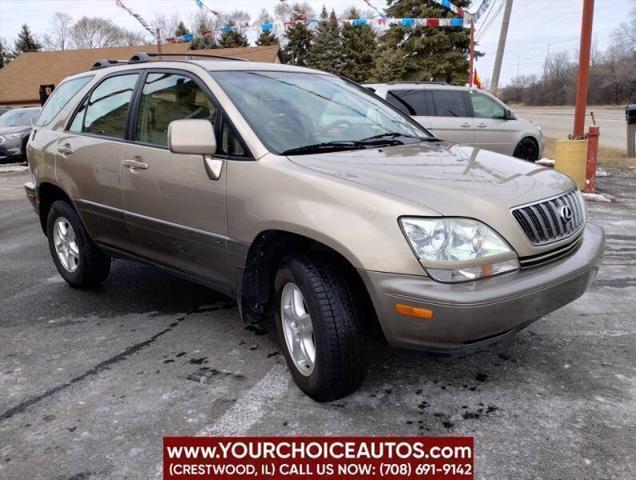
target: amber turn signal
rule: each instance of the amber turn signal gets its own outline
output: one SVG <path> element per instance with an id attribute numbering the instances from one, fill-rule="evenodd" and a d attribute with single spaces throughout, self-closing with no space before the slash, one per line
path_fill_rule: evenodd
<path id="1" fill-rule="evenodd" d="M 396 304 L 395 308 L 396 312 L 402 315 L 414 317 L 429 320 L 433 318 L 433 311 L 428 309 L 414 307 L 402 304 Z"/>

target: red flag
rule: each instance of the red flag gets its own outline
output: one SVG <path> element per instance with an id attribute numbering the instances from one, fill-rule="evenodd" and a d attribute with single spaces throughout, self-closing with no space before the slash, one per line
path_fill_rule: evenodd
<path id="1" fill-rule="evenodd" d="M 473 81 L 473 85 L 480 89 L 482 89 L 482 85 L 476 69 L 474 70 Z"/>

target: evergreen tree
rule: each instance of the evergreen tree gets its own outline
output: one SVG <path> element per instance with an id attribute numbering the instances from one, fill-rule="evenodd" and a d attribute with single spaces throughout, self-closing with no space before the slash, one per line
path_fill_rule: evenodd
<path id="1" fill-rule="evenodd" d="M 7 53 L 4 48 L 4 44 L 0 38 L 0 69 L 4 67 L 8 62 L 7 55 Z"/>
<path id="2" fill-rule="evenodd" d="M 214 49 L 219 47 L 215 39 L 213 34 L 204 37 L 203 34 L 209 32 L 210 32 L 210 27 L 207 21 L 207 16 L 200 16 L 197 23 L 196 28 L 196 35 L 191 44 L 190 49 L 194 50 L 203 49 Z"/>
<path id="3" fill-rule="evenodd" d="M 375 59 L 373 68 L 370 76 L 370 80 L 378 82 L 387 82 L 398 79 L 404 79 L 407 71 L 407 57 L 403 50 L 399 48 L 384 48 Z"/>
<path id="4" fill-rule="evenodd" d="M 343 64 L 340 73 L 344 76 L 359 83 L 367 81 L 371 76 L 377 54 L 377 37 L 375 31 L 368 25 L 361 25 L 355 26 L 346 22 L 342 28 L 342 38 Z"/>
<path id="5" fill-rule="evenodd" d="M 342 48 L 342 43 L 340 35 L 340 29 L 334 10 L 329 15 L 324 5 L 323 7 L 318 25 L 314 34 L 311 49 L 308 56 L 308 65 L 313 68 L 333 73 L 340 73 L 343 55 Z"/>
<path id="6" fill-rule="evenodd" d="M 204 37 L 198 36 L 192 40 L 190 48 L 192 50 L 207 49 L 211 49 L 220 48 L 213 36 L 208 37 Z"/>
<path id="7" fill-rule="evenodd" d="M 34 52 L 42 50 L 42 45 L 38 42 L 31 32 L 30 28 L 25 24 L 23 24 L 21 29 L 15 42 L 13 55 L 16 56 L 23 52 Z"/>
<path id="8" fill-rule="evenodd" d="M 275 34 L 271 31 L 266 32 L 264 31 L 260 33 L 255 45 L 260 46 L 279 45 L 279 41 Z"/>
<path id="9" fill-rule="evenodd" d="M 179 22 L 175 30 L 175 35 L 177 36 L 181 36 L 186 35 L 190 33 L 183 22 L 184 21 L 179 21 Z"/>
<path id="10" fill-rule="evenodd" d="M 412 80 L 433 80 L 444 81 L 454 84 L 463 84 L 468 82 L 470 34 L 468 29 L 460 27 L 430 27 L 416 26 L 409 28 L 398 26 L 392 26 L 381 39 L 381 44 L 385 48 L 403 51 L 407 60 L 403 73 L 399 76 L 397 70 L 393 78 L 383 77 L 387 80 L 405 79 Z M 429 1 L 413 0 L 388 0 L 389 7 L 387 11 L 388 16 L 400 18 L 408 17 L 417 18 L 454 17 L 453 13 Z M 454 0 L 455 4 L 465 9 L 469 6 L 470 0 Z M 379 66 L 376 61 L 376 66 L 386 74 L 390 73 L 383 67 Z"/>
<path id="11" fill-rule="evenodd" d="M 309 53 L 312 42 L 312 32 L 308 29 L 305 16 L 302 8 L 298 5 L 294 5 L 290 18 L 291 24 L 286 30 L 285 35 L 287 42 L 283 52 L 287 64 L 300 66 L 307 66 Z"/>
<path id="12" fill-rule="evenodd" d="M 231 20 L 227 25 L 228 31 L 223 32 L 219 40 L 219 46 L 222 48 L 228 48 L 245 47 L 249 45 L 248 39 L 244 34 L 239 31 L 235 29 L 235 24 Z"/>

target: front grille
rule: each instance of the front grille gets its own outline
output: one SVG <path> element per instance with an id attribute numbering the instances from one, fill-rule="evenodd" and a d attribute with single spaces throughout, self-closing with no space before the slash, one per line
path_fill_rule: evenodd
<path id="1" fill-rule="evenodd" d="M 568 237 L 575 233 L 585 221 L 585 215 L 583 206 L 577 191 L 574 190 L 556 197 L 512 209 L 512 214 L 533 245 L 545 245 Z"/>
<path id="2" fill-rule="evenodd" d="M 522 269 L 528 269 L 543 266 L 563 259 L 569 256 L 575 252 L 581 244 L 583 236 L 582 234 L 577 236 L 574 240 L 558 248 L 540 254 L 529 256 L 519 258 L 519 262 Z"/>

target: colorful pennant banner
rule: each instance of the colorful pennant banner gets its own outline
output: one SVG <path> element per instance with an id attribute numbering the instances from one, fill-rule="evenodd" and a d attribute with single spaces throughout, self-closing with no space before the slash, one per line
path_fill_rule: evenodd
<path id="1" fill-rule="evenodd" d="M 417 26 L 432 27 L 469 27 L 470 22 L 477 22 L 489 8 L 492 0 L 483 0 L 475 13 L 471 13 L 454 4 L 449 0 L 429 0 L 455 13 L 459 17 L 443 18 L 387 18 L 382 10 L 377 7 L 369 0 L 362 0 L 377 13 L 380 17 L 352 19 L 338 19 L 339 24 L 350 24 L 354 26 L 369 26 L 378 30 L 385 30 L 393 26 L 400 26 L 406 28 L 412 28 Z M 262 32 L 272 32 L 278 29 L 285 29 L 296 24 L 304 24 L 311 27 L 316 25 L 321 21 L 317 18 L 302 18 L 294 21 L 290 20 L 283 22 L 270 22 L 252 26 L 248 24 L 236 25 L 226 25 L 217 31 L 224 33 L 235 31 L 245 32 L 247 30 L 254 30 Z M 217 32 L 210 31 L 199 34 L 190 34 L 177 37 L 171 37 L 166 40 L 171 43 L 189 42 L 198 37 L 213 38 Z M 211 9 L 201 0 L 194 0 L 199 8 L 207 10 L 219 17 L 221 12 Z M 127 10 L 139 20 L 139 17 L 122 5 L 120 0 L 116 0 L 119 6 Z M 288 0 L 278 0 L 286 5 Z M 153 32 L 145 27 L 148 31 Z"/>
<path id="2" fill-rule="evenodd" d="M 203 1 L 204 0 L 194 0 L 197 5 L 200 9 L 202 9 L 206 10 L 210 12 L 214 15 L 216 16 L 220 16 L 221 13 L 218 11 L 212 9 L 206 5 Z"/>
<path id="3" fill-rule="evenodd" d="M 466 15 L 469 16 L 472 21 L 476 22 L 480 21 L 479 20 L 489 8 L 491 1 L 492 0 L 483 0 L 481 4 L 475 13 L 470 14 Z"/>
<path id="4" fill-rule="evenodd" d="M 130 9 L 126 6 L 125 6 L 121 0 L 115 0 L 116 5 L 124 10 L 136 19 L 143 27 L 147 31 L 154 37 L 156 38 L 156 33 L 143 18 L 143 17 Z"/>
<path id="5" fill-rule="evenodd" d="M 363 0 L 366 4 L 376 12 L 381 18 L 385 18 L 385 14 L 384 11 L 375 6 L 370 0 Z"/>
<path id="6" fill-rule="evenodd" d="M 340 25 L 346 24 L 350 24 L 357 27 L 366 26 L 379 30 L 385 30 L 393 26 L 400 26 L 406 28 L 412 28 L 417 26 L 430 27 L 466 27 L 464 18 L 377 18 L 357 19 L 344 19 L 338 20 Z M 281 29 L 285 29 L 296 24 L 303 24 L 307 25 L 311 28 L 320 22 L 317 18 L 316 19 L 302 20 L 271 23 L 266 23 L 259 25 L 226 25 L 217 31 L 221 33 L 227 33 L 233 31 L 244 32 L 248 30 L 254 30 L 262 32 L 273 32 L 276 28 Z M 209 37 L 214 37 L 216 32 L 209 31 L 198 34 L 190 34 L 177 37 L 171 37 L 165 40 L 170 43 L 176 43 L 191 42 L 194 38 Z"/>
<path id="7" fill-rule="evenodd" d="M 439 5 L 456 14 L 461 17 L 465 16 L 464 15 L 464 12 L 462 8 L 451 3 L 450 0 L 429 0 Z"/>

